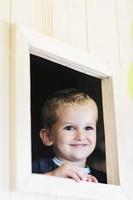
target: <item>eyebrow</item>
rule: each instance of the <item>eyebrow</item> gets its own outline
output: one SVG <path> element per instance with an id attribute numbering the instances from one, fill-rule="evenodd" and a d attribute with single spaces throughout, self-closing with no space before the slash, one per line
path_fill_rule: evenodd
<path id="1" fill-rule="evenodd" d="M 76 123 L 70 122 L 63 122 L 62 125 L 73 124 L 74 125 Z"/>
<path id="2" fill-rule="evenodd" d="M 68 125 L 66 124 L 70 125 L 74 125 L 77 126 L 77 124 L 73 122 L 63 122 L 62 125 Z M 96 123 L 86 123 L 85 126 L 89 126 L 87 125 L 92 126 L 96 125 Z"/>

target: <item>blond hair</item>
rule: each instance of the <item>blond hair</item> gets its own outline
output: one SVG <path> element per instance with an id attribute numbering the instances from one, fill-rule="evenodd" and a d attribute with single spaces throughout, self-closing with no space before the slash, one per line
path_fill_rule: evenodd
<path id="1" fill-rule="evenodd" d="M 59 107 L 66 106 L 70 106 L 76 104 L 86 104 L 94 108 L 94 112 L 96 113 L 96 121 L 98 118 L 98 108 L 94 100 L 85 92 L 78 89 L 70 88 L 68 89 L 58 90 L 48 97 L 44 103 L 42 111 L 42 115 L 41 115 L 43 127 L 44 128 L 50 129 L 54 123 L 58 120 L 57 110 Z"/>

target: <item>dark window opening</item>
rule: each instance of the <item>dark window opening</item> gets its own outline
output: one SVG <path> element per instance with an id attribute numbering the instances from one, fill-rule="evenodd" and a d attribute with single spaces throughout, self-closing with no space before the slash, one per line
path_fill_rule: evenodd
<path id="1" fill-rule="evenodd" d="M 40 118 L 42 106 L 45 98 L 52 92 L 59 89 L 68 88 L 76 88 L 81 89 L 87 91 L 90 96 L 95 100 L 98 106 L 99 113 L 99 117 L 97 129 L 97 144 L 95 150 L 89 158 L 89 165 L 91 165 L 97 169 L 101 170 L 106 172 L 106 168 L 105 145 L 104 130 L 103 117 L 102 98 L 101 83 L 101 79 L 96 78 L 91 76 L 77 71 L 65 66 L 56 63 L 34 55 L 30 55 L 30 59 L 31 87 L 31 129 L 32 151 L 32 160 L 36 160 L 40 158 L 46 157 L 52 157 L 53 153 L 50 147 L 45 147 L 39 137 L 39 131 L 41 127 L 41 120 Z"/>

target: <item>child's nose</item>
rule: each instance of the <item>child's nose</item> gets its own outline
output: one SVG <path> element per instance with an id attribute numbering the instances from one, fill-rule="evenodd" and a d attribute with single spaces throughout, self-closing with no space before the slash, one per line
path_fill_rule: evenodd
<path id="1" fill-rule="evenodd" d="M 78 140 L 83 140 L 85 138 L 83 130 L 77 130 L 76 133 L 75 138 Z"/>

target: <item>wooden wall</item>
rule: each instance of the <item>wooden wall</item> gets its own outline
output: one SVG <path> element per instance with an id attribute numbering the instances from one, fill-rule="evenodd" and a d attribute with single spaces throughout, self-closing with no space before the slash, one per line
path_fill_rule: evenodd
<path id="1" fill-rule="evenodd" d="M 9 74 L 10 54 L 9 50 L 10 44 L 10 0 L 6 0 L 4 1 L 0 1 L 0 164 L 0 196 L 2 195 L 4 200 L 5 199 L 9 197 L 9 186 L 10 180 L 9 171 L 10 167 L 9 156 L 9 148 L 10 150 L 9 141 L 9 132 L 10 128 L 9 115 L 10 93 L 9 89 L 10 87 L 9 82 L 10 72 Z"/>
<path id="2" fill-rule="evenodd" d="M 120 66 L 120 76 L 116 78 L 114 88 L 114 96 L 116 112 L 116 121 L 118 136 L 118 151 L 121 182 L 123 189 L 131 199 L 132 197 L 132 188 L 131 188 L 133 176 L 132 169 L 133 165 L 132 142 L 133 138 L 132 134 L 133 126 L 132 120 L 133 106 L 133 100 L 128 91 L 128 74 L 132 61 L 133 39 L 131 35 L 131 25 L 133 22 L 133 4 L 131 0 L 64 0 L 1 0 L 0 3 L 0 163 L 2 163 L 0 166 L 0 194 L 4 195 L 4 199 L 9 199 L 10 175 L 10 95 L 11 97 L 10 89 L 10 36 L 11 38 L 10 28 L 11 24 L 18 23 L 43 34 L 50 36 L 82 50 L 100 58 L 107 60 L 116 66 L 116 71 Z M 11 195 L 15 199 L 22 199 L 20 198 L 28 199 L 28 196 L 14 193 Z M 31 195 L 30 197 L 36 199 L 36 197 Z"/>

